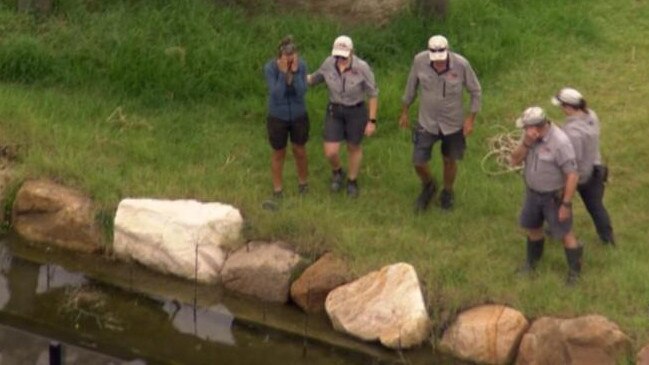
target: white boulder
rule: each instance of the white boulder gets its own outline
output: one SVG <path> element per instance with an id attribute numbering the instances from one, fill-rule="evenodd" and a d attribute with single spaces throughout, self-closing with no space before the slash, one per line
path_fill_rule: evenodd
<path id="1" fill-rule="evenodd" d="M 114 239 L 113 248 L 116 255 L 121 258 L 135 260 L 155 270 L 206 283 L 217 283 L 226 255 L 222 246 L 240 239 L 243 220 L 239 210 L 229 205 L 218 203 L 203 203 L 193 200 L 124 199 L 119 204 L 114 223 Z"/>

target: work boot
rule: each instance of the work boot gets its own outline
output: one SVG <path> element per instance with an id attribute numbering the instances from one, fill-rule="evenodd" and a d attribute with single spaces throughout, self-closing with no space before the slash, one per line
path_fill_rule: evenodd
<path id="1" fill-rule="evenodd" d="M 344 170 L 341 168 L 333 171 L 332 174 L 331 184 L 330 187 L 332 192 L 339 192 L 341 189 L 346 176 Z"/>
<path id="2" fill-rule="evenodd" d="M 449 210 L 453 207 L 454 203 L 454 193 L 445 189 L 443 189 L 440 195 L 440 204 L 442 209 L 445 210 Z"/>
<path id="3" fill-rule="evenodd" d="M 566 286 L 572 286 L 576 285 L 579 280 L 582 264 L 583 246 L 579 246 L 581 247 L 571 249 L 569 248 L 565 248 L 565 254 L 569 269 L 566 279 Z"/>
<path id="4" fill-rule="evenodd" d="M 347 183 L 347 196 L 351 198 L 357 198 L 359 194 L 359 188 L 356 180 L 348 180 Z"/>
<path id="5" fill-rule="evenodd" d="M 422 188 L 421 192 L 416 200 L 415 205 L 415 213 L 421 213 L 427 209 L 431 201 L 435 196 L 437 190 L 437 186 L 434 180 L 429 181 L 429 182 L 422 184 Z"/>
<path id="6" fill-rule="evenodd" d="M 277 211 L 281 202 L 283 199 L 283 192 L 284 191 L 280 190 L 278 191 L 274 191 L 271 198 L 270 198 L 266 200 L 262 203 L 262 208 L 269 211 Z"/>
<path id="7" fill-rule="evenodd" d="M 304 196 L 308 194 L 309 188 L 308 183 L 300 183 L 298 186 L 298 193 L 300 196 Z"/>
<path id="8" fill-rule="evenodd" d="M 545 239 L 543 238 L 534 241 L 527 237 L 526 246 L 526 255 L 527 255 L 525 263 L 516 271 L 520 275 L 528 276 L 534 273 L 537 265 L 541 258 L 543 254 L 544 248 L 544 243 Z"/>

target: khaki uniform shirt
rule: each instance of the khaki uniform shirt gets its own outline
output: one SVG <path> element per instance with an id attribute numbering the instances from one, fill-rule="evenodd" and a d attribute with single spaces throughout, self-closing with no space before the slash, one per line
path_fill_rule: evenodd
<path id="1" fill-rule="evenodd" d="M 577 171 L 577 167 L 574 150 L 568 136 L 557 126 L 551 125 L 546 135 L 540 140 L 533 144 L 526 156 L 524 170 L 524 176 L 526 184 L 530 189 L 539 192 L 550 192 L 560 190 L 565 186 L 566 175 Z"/>
<path id="2" fill-rule="evenodd" d="M 366 97 L 374 97 L 378 96 L 378 90 L 372 70 L 366 62 L 354 55 L 352 55 L 351 67 L 341 74 L 337 69 L 335 58 L 332 56 L 327 57 L 318 70 L 311 75 L 313 85 L 320 83 L 324 81 L 328 87 L 329 93 L 329 102 L 336 104 L 340 104 L 348 106 L 353 106 L 364 101 Z"/>
<path id="3" fill-rule="evenodd" d="M 470 113 L 477 113 L 481 106 L 481 87 L 476 75 L 467 60 L 459 54 L 448 52 L 448 70 L 439 75 L 432 67 L 428 51 L 423 51 L 415 56 L 409 75 L 402 101 L 404 105 L 410 106 L 413 102 L 419 88 L 420 96 L 420 102 L 418 118 L 419 123 L 428 133 L 437 134 L 442 133 L 446 135 L 454 133 L 462 129 L 464 122 L 463 91 L 465 87 L 470 95 Z"/>
<path id="4" fill-rule="evenodd" d="M 566 118 L 566 123 L 562 128 L 570 140 L 574 148 L 579 175 L 579 183 L 582 184 L 587 182 L 590 178 L 592 174 L 594 166 L 601 164 L 601 157 L 599 147 L 599 141 L 600 129 L 599 120 L 594 111 L 588 109 L 588 114 L 571 116 Z"/>

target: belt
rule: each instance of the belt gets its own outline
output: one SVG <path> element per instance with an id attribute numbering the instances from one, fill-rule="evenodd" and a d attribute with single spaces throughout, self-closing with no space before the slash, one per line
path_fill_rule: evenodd
<path id="1" fill-rule="evenodd" d="M 562 191 L 561 189 L 549 191 L 545 192 L 537 191 L 528 187 L 528 190 L 533 193 L 538 195 L 545 196 L 554 195 L 562 193 Z"/>
<path id="2" fill-rule="evenodd" d="M 337 103 L 331 103 L 329 104 L 335 107 L 339 107 L 352 108 L 359 107 L 363 106 L 365 102 L 363 101 L 357 103 L 352 105 L 348 105 Z"/>

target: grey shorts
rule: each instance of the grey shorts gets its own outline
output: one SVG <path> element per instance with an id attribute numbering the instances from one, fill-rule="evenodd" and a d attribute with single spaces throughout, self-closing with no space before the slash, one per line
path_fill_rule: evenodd
<path id="1" fill-rule="evenodd" d="M 547 222 L 549 230 L 555 239 L 561 239 L 572 230 L 572 213 L 566 221 L 560 222 L 558 218 L 558 213 L 562 196 L 561 192 L 538 193 L 528 188 L 526 189 L 525 200 L 520 215 L 520 226 L 526 229 L 538 229 L 543 227 L 544 221 Z"/>
<path id="2" fill-rule="evenodd" d="M 368 112 L 364 103 L 360 103 L 354 106 L 347 106 L 329 103 L 327 109 L 324 126 L 324 140 L 327 142 L 336 142 L 347 141 L 347 143 L 354 145 L 359 145 L 363 138 L 366 125 L 368 121 Z"/>
<path id="3" fill-rule="evenodd" d="M 456 161 L 462 159 L 466 148 L 466 141 L 462 130 L 448 135 L 441 134 L 433 134 L 427 131 L 418 123 L 413 129 L 412 134 L 413 149 L 412 160 L 413 164 L 418 165 L 422 165 L 427 163 L 431 159 L 432 149 L 437 141 L 442 141 L 441 150 L 443 156 Z"/>

